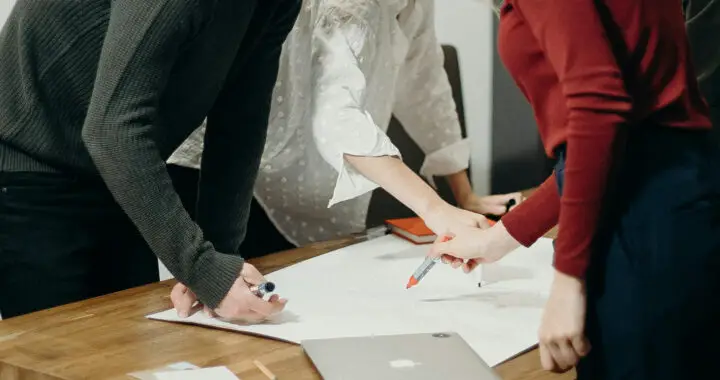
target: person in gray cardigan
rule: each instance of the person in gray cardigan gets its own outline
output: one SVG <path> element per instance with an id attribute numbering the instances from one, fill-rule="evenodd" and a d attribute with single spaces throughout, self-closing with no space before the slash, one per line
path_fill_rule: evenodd
<path id="1" fill-rule="evenodd" d="M 686 28 L 691 50 L 692 57 L 697 76 L 699 86 L 710 107 L 711 117 L 714 126 L 712 134 L 715 140 L 720 143 L 720 94 L 720 43 L 717 38 L 720 33 L 720 0 L 682 0 L 686 21 Z"/>
<path id="2" fill-rule="evenodd" d="M 266 135 L 271 98 L 277 75 L 281 48 L 301 8 L 301 0 L 86 0 L 80 1 L 18 0 L 0 34 L 0 313 L 7 318 L 152 282 L 158 279 L 157 257 L 206 306 L 225 318 L 258 321 L 282 310 L 285 302 L 276 296 L 266 301 L 254 295 L 250 286 L 263 280 L 261 274 L 241 257 L 237 249 L 244 237 L 252 191 Z M 191 219 L 174 188 L 165 165 L 166 158 L 207 118 L 207 128 L 196 219 Z"/>

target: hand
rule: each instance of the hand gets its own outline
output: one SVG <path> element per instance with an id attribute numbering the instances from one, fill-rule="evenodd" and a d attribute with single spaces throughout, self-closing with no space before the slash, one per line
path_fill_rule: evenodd
<path id="1" fill-rule="evenodd" d="M 463 209 L 482 214 L 488 214 L 500 216 L 505 214 L 508 211 L 507 204 L 510 200 L 515 200 L 515 206 L 512 206 L 511 209 L 525 200 L 522 194 L 518 192 L 514 193 L 499 195 L 494 195 L 481 197 L 473 193 L 470 193 L 466 196 L 458 201 L 458 205 Z"/>
<path id="2" fill-rule="evenodd" d="M 428 227 L 438 236 L 447 234 L 453 230 L 461 227 L 482 228 L 489 228 L 490 225 L 486 217 L 480 214 L 457 208 L 443 201 L 434 205 L 425 213 L 420 216 Z"/>
<path id="3" fill-rule="evenodd" d="M 172 289 L 170 297 L 174 307 L 177 312 L 179 317 L 186 318 L 190 316 L 196 309 L 203 308 L 207 316 L 214 317 L 215 315 L 209 308 L 198 303 L 197 296 L 188 287 L 181 283 L 177 283 Z"/>
<path id="4" fill-rule="evenodd" d="M 549 299 L 545 307 L 539 333 L 541 363 L 544 369 L 556 372 L 564 372 L 575 366 L 580 358 L 588 354 L 590 350 L 590 345 L 584 334 L 584 329 L 586 310 L 586 301 L 584 285 L 581 280 L 556 272 Z"/>
<path id="5" fill-rule="evenodd" d="M 244 263 L 240 278 L 233 284 L 226 297 L 214 311 L 219 317 L 228 320 L 237 320 L 250 323 L 254 323 L 261 322 L 272 316 L 281 312 L 287 303 L 287 299 L 280 299 L 277 294 L 272 295 L 267 302 L 250 291 L 250 287 L 254 285 L 258 285 L 266 281 L 260 272 L 252 264 Z"/>
<path id="6" fill-rule="evenodd" d="M 446 236 L 439 236 L 430 251 L 430 257 L 441 258 L 444 263 L 450 264 L 455 268 L 463 267 L 464 272 L 469 273 L 482 263 L 491 263 L 497 261 L 521 245 L 508 233 L 501 221 L 491 228 L 483 229 L 464 227 L 455 228 Z"/>
<path id="7" fill-rule="evenodd" d="M 278 295 L 272 295 L 267 301 L 257 296 L 250 291 L 250 287 L 265 282 L 264 276 L 252 265 L 245 263 L 239 277 L 233 285 L 225 298 L 215 310 L 211 310 L 205 306 L 197 305 L 197 297 L 191 290 L 181 283 L 176 284 L 171 293 L 171 299 L 179 316 L 184 318 L 190 315 L 194 309 L 202 307 L 208 316 L 222 318 L 228 320 L 238 320 L 251 323 L 260 322 L 282 311 L 287 303 L 286 299 L 280 299 Z"/>

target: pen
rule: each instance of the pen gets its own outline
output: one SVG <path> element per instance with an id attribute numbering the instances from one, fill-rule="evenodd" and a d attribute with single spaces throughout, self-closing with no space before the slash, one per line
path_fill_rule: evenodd
<path id="1" fill-rule="evenodd" d="M 406 286 L 406 289 L 409 289 L 417 285 L 434 266 L 441 259 L 437 258 L 434 259 L 427 257 L 423 263 L 419 266 L 410 278 Z M 442 238 L 442 242 L 449 241 L 451 237 L 445 236 Z"/>
<path id="2" fill-rule="evenodd" d="M 250 287 L 250 291 L 254 293 L 256 295 L 261 298 L 265 296 L 266 294 L 271 293 L 275 290 L 275 284 L 271 282 L 265 282 L 258 285 Z"/>
<path id="3" fill-rule="evenodd" d="M 265 365 L 258 360 L 254 360 L 253 362 L 258 369 L 267 377 L 271 380 L 277 380 L 277 376 L 270 371 Z"/>

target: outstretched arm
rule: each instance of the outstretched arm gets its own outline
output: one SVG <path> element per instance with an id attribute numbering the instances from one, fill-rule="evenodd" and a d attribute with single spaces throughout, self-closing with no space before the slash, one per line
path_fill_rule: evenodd
<path id="1" fill-rule="evenodd" d="M 387 136 L 375 123 L 365 106 L 366 91 L 371 69 L 379 60 L 389 58 L 377 56 L 378 38 L 377 31 L 380 27 L 381 11 L 380 7 L 368 7 L 365 13 L 349 14 L 339 7 L 330 7 L 322 12 L 314 36 L 314 77 L 312 121 L 314 138 L 320 153 L 339 173 L 333 197 L 330 201 L 330 205 L 364 194 L 380 186 L 439 230 L 445 230 L 444 223 L 433 223 L 428 220 L 440 218 L 434 216 L 452 208 L 440 198 L 438 194 L 400 160 L 400 153 Z"/>
<path id="2" fill-rule="evenodd" d="M 100 174 L 113 196 L 138 229 L 153 251 L 177 278 L 197 290 L 199 296 L 213 308 L 224 296 L 232 283 L 229 279 L 231 273 L 236 278 L 242 265 L 242 259 L 218 252 L 185 210 L 173 187 L 163 159 L 153 138 L 159 123 L 158 105 L 172 68 L 184 44 L 197 30 L 202 22 L 200 5 L 194 0 L 161 0 L 157 1 L 128 0 L 112 3 L 107 31 L 100 57 L 96 80 L 82 132 L 83 140 Z"/>
<path id="3" fill-rule="evenodd" d="M 418 0 L 410 10 L 411 14 L 407 17 L 422 17 L 411 36 L 407 56 L 400 69 L 393 111 L 410 137 L 416 142 L 426 155 L 420 173 L 433 185 L 435 176 L 441 176 L 446 179 L 459 206 L 465 209 L 485 214 L 503 215 L 506 211 L 506 203 L 512 198 L 519 204 L 523 196 L 518 193 L 486 197 L 479 197 L 474 194 L 467 172 L 470 159 L 470 142 L 462 137 L 460 122 L 448 77 L 444 67 L 444 56 L 441 46 L 436 38 L 434 1 Z"/>

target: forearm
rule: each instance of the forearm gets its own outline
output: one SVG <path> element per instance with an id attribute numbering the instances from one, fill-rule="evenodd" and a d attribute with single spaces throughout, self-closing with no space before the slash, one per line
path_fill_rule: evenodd
<path id="1" fill-rule="evenodd" d="M 243 263 L 242 259 L 218 253 L 186 211 L 173 187 L 165 165 L 149 138 L 106 130 L 96 133 L 85 133 L 85 140 L 94 161 L 112 195 L 136 227 L 152 250 L 175 277 L 193 289 L 203 301 L 215 307 L 225 295 L 231 284 L 230 279 L 237 278 Z M 222 278 L 229 279 L 223 284 Z"/>
<path id="2" fill-rule="evenodd" d="M 202 23 L 202 10 L 195 1 L 172 0 L 156 1 L 127 0 L 113 3 L 105 38 L 96 73 L 96 80 L 83 128 L 83 141 L 99 172 L 116 201 L 134 224 L 153 251 L 175 276 L 194 290 L 202 302 L 211 307 L 217 306 L 239 274 L 243 263 L 242 259 L 218 253 L 186 212 L 174 188 L 155 140 L 160 131 L 161 118 L 157 107 L 166 88 L 171 70 L 179 58 L 183 46 L 194 34 L 196 26 Z"/>
<path id="3" fill-rule="evenodd" d="M 448 184 L 453 194 L 455 200 L 459 203 L 468 198 L 473 192 L 471 184 L 466 170 L 461 171 L 444 177 Z"/>
<path id="4" fill-rule="evenodd" d="M 445 203 L 435 191 L 399 159 L 392 156 L 370 157 L 346 155 L 344 159 L 363 175 L 380 186 L 402 203 L 420 216 L 426 215 L 434 208 Z"/>
<path id="5" fill-rule="evenodd" d="M 529 198 L 514 208 L 502 218 L 503 224 L 511 236 L 522 245 L 528 247 L 531 245 L 558 223 L 560 208 L 560 198 L 557 187 L 555 173 L 553 173 L 550 177 L 533 192 Z"/>

